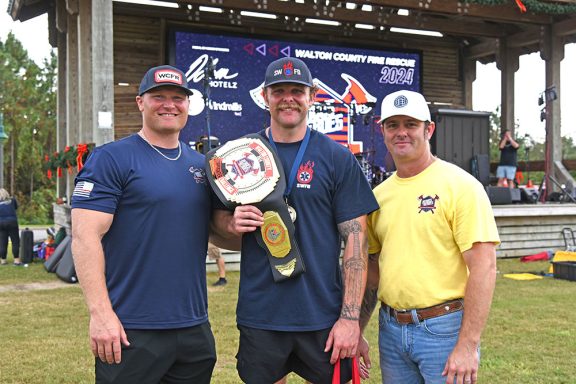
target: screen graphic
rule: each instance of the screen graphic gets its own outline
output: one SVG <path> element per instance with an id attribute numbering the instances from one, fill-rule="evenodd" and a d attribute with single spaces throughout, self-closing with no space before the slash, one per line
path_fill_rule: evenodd
<path id="1" fill-rule="evenodd" d="M 401 52 L 260 39 L 179 31 L 174 31 L 173 64 L 184 71 L 192 92 L 188 122 L 180 138 L 191 145 L 203 135 L 217 136 L 221 143 L 266 128 L 270 122 L 261 93 L 266 68 L 269 63 L 281 57 L 294 57 L 302 59 L 308 66 L 319 89 L 308 119 L 310 127 L 326 134 L 334 140 L 349 147 L 351 151 L 370 159 L 372 163 L 382 164 L 386 153 L 377 122 L 381 99 L 388 94 L 401 89 L 420 91 L 421 77 L 421 55 L 417 52 Z"/>

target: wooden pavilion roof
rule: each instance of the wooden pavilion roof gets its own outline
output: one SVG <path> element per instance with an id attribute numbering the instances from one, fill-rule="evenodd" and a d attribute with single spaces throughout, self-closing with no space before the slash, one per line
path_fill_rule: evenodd
<path id="1" fill-rule="evenodd" d="M 349 0 L 345 1 L 323 0 L 181 0 L 177 1 L 159 0 L 158 3 L 171 3 L 179 8 L 166 8 L 118 2 L 114 2 L 115 9 L 120 11 L 161 16 L 186 23 L 193 22 L 219 29 L 244 27 L 253 32 L 275 36 L 288 35 L 293 38 L 297 34 L 308 40 L 363 45 L 369 45 L 381 42 L 388 46 L 409 47 L 411 42 L 423 38 L 417 35 L 398 34 L 391 31 L 391 27 L 440 32 L 443 36 L 440 41 L 458 42 L 461 46 L 464 57 L 485 63 L 497 60 L 498 47 L 503 44 L 520 54 L 530 53 L 542 50 L 543 37 L 547 29 L 567 43 L 576 42 L 576 13 L 561 11 L 576 9 L 576 0 L 545 1 L 523 0 L 527 5 L 534 4 L 547 5 L 558 12 L 533 12 L 529 6 L 527 12 L 522 12 L 515 0 L 502 1 L 500 5 L 488 5 L 487 1 L 425 0 Z M 50 17 L 55 17 L 55 3 L 61 1 L 70 4 L 80 0 L 10 0 L 8 12 L 14 20 L 24 21 L 47 12 Z M 241 11 L 247 11 L 276 15 L 276 19 L 267 19 L 242 15 Z M 338 26 L 313 24 L 306 22 L 307 18 L 337 22 Z M 204 12 L 201 7 L 220 8 L 222 13 Z M 372 26 L 372 30 L 358 29 L 357 24 Z M 55 31 L 51 30 L 50 42 L 55 42 Z"/>

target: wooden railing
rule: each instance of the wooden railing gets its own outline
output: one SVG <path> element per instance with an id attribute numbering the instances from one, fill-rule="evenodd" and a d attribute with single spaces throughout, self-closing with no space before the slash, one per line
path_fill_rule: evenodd
<path id="1" fill-rule="evenodd" d="M 534 171 L 545 171 L 544 164 L 544 160 L 534 160 L 527 163 L 524 161 L 518 161 L 518 170 L 524 172 L 527 170 L 531 172 Z M 576 160 L 567 160 L 565 159 L 561 161 L 568 170 L 576 170 Z M 499 162 L 491 162 L 490 167 L 490 172 L 495 173 Z"/>

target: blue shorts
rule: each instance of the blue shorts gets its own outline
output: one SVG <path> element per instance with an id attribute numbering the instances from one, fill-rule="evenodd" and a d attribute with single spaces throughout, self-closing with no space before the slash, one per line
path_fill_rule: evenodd
<path id="1" fill-rule="evenodd" d="M 500 165 L 497 167 L 496 174 L 497 178 L 502 179 L 500 178 L 505 178 L 509 180 L 514 180 L 515 178 L 516 171 L 517 167 L 513 166 L 510 166 Z"/>

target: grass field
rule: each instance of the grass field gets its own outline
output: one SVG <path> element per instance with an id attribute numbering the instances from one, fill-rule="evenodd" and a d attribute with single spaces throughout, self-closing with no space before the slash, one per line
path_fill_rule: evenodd
<path id="1" fill-rule="evenodd" d="M 548 262 L 522 264 L 517 260 L 499 260 L 497 287 L 489 323 L 483 337 L 480 383 L 493 384 L 527 383 L 564 384 L 576 384 L 576 313 L 575 309 L 576 283 L 552 278 L 530 281 L 516 281 L 501 277 L 504 272 L 540 272 L 548 269 Z M 45 273 L 42 263 L 36 262 L 27 267 L 0 266 L 0 384 L 64 384 L 93 383 L 93 359 L 88 347 L 87 326 L 88 318 L 79 285 L 49 290 L 22 290 L 22 283 L 57 281 L 56 275 Z M 235 324 L 235 309 L 239 274 L 235 272 L 228 272 L 228 286 L 215 288 L 209 286 L 209 303 L 210 317 L 218 348 L 218 359 L 212 383 L 221 384 L 240 383 L 235 368 L 238 334 Z M 377 317 L 373 316 L 367 334 L 371 345 L 375 348 L 377 335 Z M 372 350 L 373 361 L 372 378 L 365 383 L 380 383 L 376 349 Z M 301 379 L 291 376 L 289 383 L 302 383 Z M 214 282 L 217 275 L 209 273 L 208 282 Z M 17 283 L 21 290 L 6 289 Z"/>

